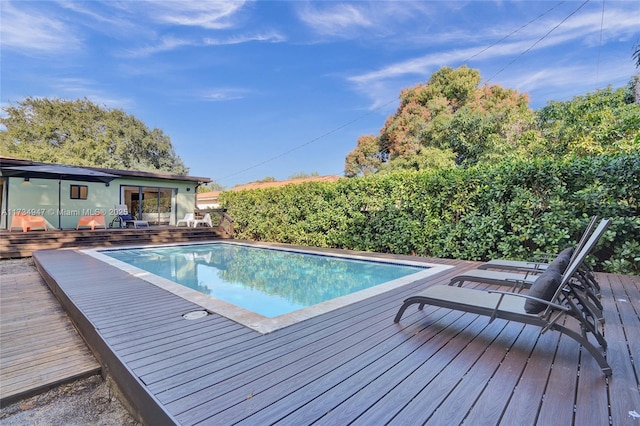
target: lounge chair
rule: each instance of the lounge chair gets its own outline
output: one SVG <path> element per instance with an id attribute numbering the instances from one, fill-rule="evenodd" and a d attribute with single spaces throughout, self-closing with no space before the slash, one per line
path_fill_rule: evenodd
<path id="1" fill-rule="evenodd" d="M 10 233 L 14 228 L 20 228 L 23 232 L 27 232 L 36 228 L 41 228 L 46 231 L 48 230 L 46 221 L 43 216 L 30 215 L 26 213 L 18 212 L 13 215 L 11 223 L 9 229 Z"/>
<path id="2" fill-rule="evenodd" d="M 541 261 L 522 261 L 502 259 L 497 259 L 491 260 L 479 266 L 478 269 L 492 269 L 505 270 L 519 272 L 540 273 L 546 270 L 550 266 L 549 258 L 553 256 L 546 255 Z M 582 247 L 586 242 L 597 222 L 597 216 L 592 216 L 592 217 L 580 240 L 574 250 L 574 255 L 577 255 Z"/>
<path id="3" fill-rule="evenodd" d="M 393 322 L 398 323 L 409 306 L 417 303 L 420 311 L 426 305 L 430 305 L 487 316 L 490 322 L 498 318 L 541 327 L 541 333 L 551 330 L 555 330 L 575 340 L 588 350 L 597 362 L 606 376 L 610 376 L 612 371 L 603 354 L 589 339 L 589 334 L 594 337 L 605 352 L 607 348 L 607 343 L 597 324 L 598 313 L 591 310 L 590 304 L 582 305 L 579 296 L 582 290 L 574 286 L 573 277 L 580 263 L 577 256 L 562 276 L 553 268 L 538 276 L 527 294 L 496 290 L 484 290 L 446 285 L 436 285 L 404 300 Z M 585 245 L 578 255 L 584 257 L 590 249 Z M 606 229 L 608 220 L 600 225 Z"/>
<path id="4" fill-rule="evenodd" d="M 568 297 L 560 297 L 554 296 L 551 301 L 543 300 L 529 295 L 495 290 L 480 290 L 462 287 L 455 287 L 444 285 L 437 285 L 428 288 L 422 292 L 405 300 L 394 320 L 397 324 L 409 305 L 418 304 L 421 311 L 426 304 L 490 317 L 490 323 L 497 318 L 521 323 L 534 325 L 542 328 L 541 334 L 548 330 L 556 330 L 575 340 L 591 353 L 596 360 L 606 376 L 610 376 L 612 371 L 603 354 L 596 346 L 589 341 L 588 333 L 593 334 L 606 352 L 606 342 L 598 329 Z M 527 301 L 535 301 L 546 307 L 539 313 L 529 313 L 525 307 Z M 570 328 L 566 325 L 572 321 L 578 323 L 580 331 Z M 559 275 L 551 270 L 548 274 L 555 276 L 549 281 L 558 283 Z"/>
<path id="5" fill-rule="evenodd" d="M 176 222 L 176 226 L 180 226 L 181 223 L 184 223 L 187 227 L 191 227 L 193 224 L 195 220 L 194 213 L 186 213 L 184 218 L 179 220 Z"/>
<path id="6" fill-rule="evenodd" d="M 583 273 L 580 269 L 586 257 L 595 246 L 606 230 L 610 222 L 610 219 L 603 219 L 584 244 L 577 254 L 571 254 L 570 263 L 566 270 L 562 269 L 562 256 L 566 257 L 567 252 L 564 252 L 550 264 L 548 268 L 558 270 L 563 276 L 570 272 L 571 276 L 579 281 L 583 285 L 585 290 L 597 296 L 600 290 L 598 283 L 593 279 L 586 279 Z M 515 287 L 524 288 L 530 287 L 537 278 L 537 275 L 527 273 L 521 274 L 516 273 L 481 269 L 473 269 L 452 278 L 449 285 L 456 285 L 461 286 L 465 281 L 469 281 L 495 285 L 510 285 Z M 575 264 L 575 268 L 569 267 Z M 555 268 L 557 264 L 559 269 Z"/>
<path id="7" fill-rule="evenodd" d="M 206 213 L 203 219 L 199 219 L 194 221 L 193 226 L 195 229 L 199 225 L 201 224 L 208 227 L 213 227 L 211 217 L 209 213 Z"/>
<path id="8" fill-rule="evenodd" d="M 81 216 L 78 221 L 76 229 L 77 230 L 82 227 L 90 227 L 92 231 L 97 227 L 102 227 L 106 229 L 106 225 L 105 218 L 103 213 L 97 213 L 87 216 Z"/>
<path id="9" fill-rule="evenodd" d="M 128 207 L 125 203 L 120 205 L 115 205 L 116 218 L 111 222 L 110 226 L 112 227 L 115 222 L 119 222 L 120 228 L 127 228 L 131 227 L 135 228 L 144 227 L 149 227 L 148 221 L 134 219 L 132 215 L 128 211 Z"/>

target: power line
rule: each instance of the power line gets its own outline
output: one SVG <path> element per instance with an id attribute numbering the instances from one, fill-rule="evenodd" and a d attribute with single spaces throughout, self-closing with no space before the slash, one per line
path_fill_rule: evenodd
<path id="1" fill-rule="evenodd" d="M 233 177 L 251 170 L 270 162 L 285 156 L 300 149 L 341 130 L 381 109 L 394 102 L 397 102 L 397 99 L 393 99 L 375 108 L 371 109 L 366 113 L 359 116 L 319 136 L 272 157 L 239 171 L 220 178 L 220 182 L 232 177 Z"/>
<path id="2" fill-rule="evenodd" d="M 488 82 L 492 80 L 506 69 L 531 50 L 538 44 L 542 41 L 547 37 L 561 25 L 574 15 L 587 4 L 591 0 L 585 0 L 583 3 L 559 23 L 546 33 L 529 47 L 497 72 L 493 76 L 486 80 Z"/>
<path id="3" fill-rule="evenodd" d="M 602 0 L 602 5 L 601 20 L 600 27 L 599 42 L 597 59 L 596 68 L 596 84 L 598 83 L 599 79 L 599 71 L 601 54 L 602 46 L 602 42 L 603 30 L 604 20 L 605 4 L 605 0 Z"/>
<path id="4" fill-rule="evenodd" d="M 254 169 L 276 160 L 314 143 L 330 135 L 339 131 L 385 107 L 390 104 L 396 102 L 397 97 L 377 107 L 370 110 L 366 113 L 359 116 L 319 136 L 272 157 L 241 170 L 225 176 L 219 179 L 222 181 Z M 462 62 L 467 62 L 495 46 L 505 41 L 551 12 L 567 1 L 561 1 L 525 24 L 498 40 L 479 51 Z M 559 23 L 546 33 L 528 48 L 507 64 L 486 81 L 488 83 L 514 63 L 521 57 L 527 53 L 586 5 L 591 0 L 585 0 L 583 3 Z M 604 0 L 603 1 L 602 21 L 604 18 Z M 601 24 L 601 40 L 602 38 L 602 22 Z"/>
<path id="5" fill-rule="evenodd" d="M 502 38 L 491 44 L 486 47 L 463 61 L 466 62 L 478 56 L 493 47 L 501 43 L 543 17 L 557 8 L 561 5 L 565 3 L 565 1 L 561 1 L 555 5 L 522 26 L 508 34 Z"/>

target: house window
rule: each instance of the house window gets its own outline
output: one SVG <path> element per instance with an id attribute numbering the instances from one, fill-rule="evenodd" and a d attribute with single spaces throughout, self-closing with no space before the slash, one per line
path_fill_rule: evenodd
<path id="1" fill-rule="evenodd" d="M 86 200 L 88 195 L 88 186 L 84 185 L 71 185 L 70 188 L 70 198 L 73 199 L 79 199 Z"/>

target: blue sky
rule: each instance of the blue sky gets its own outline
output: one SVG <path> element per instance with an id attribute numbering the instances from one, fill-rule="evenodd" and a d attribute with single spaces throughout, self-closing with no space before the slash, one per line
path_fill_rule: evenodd
<path id="1" fill-rule="evenodd" d="M 632 58 L 634 46 L 640 42 L 640 1 L 418 1 L 354 1 L 350 2 L 262 1 L 255 2 L 165 1 L 1 1 L 1 105 L 12 104 L 28 96 L 73 99 L 85 97 L 103 106 L 121 109 L 167 134 L 192 175 L 208 177 L 226 187 L 270 177 L 282 180 L 299 173 L 343 174 L 345 157 L 362 134 L 377 134 L 388 116 L 397 109 L 400 90 L 425 81 L 442 66 L 457 67 L 464 64 L 480 71 L 483 80 L 530 94 L 531 108 L 538 109 L 551 100 L 567 100 L 607 86 L 622 87 L 637 73 Z"/>

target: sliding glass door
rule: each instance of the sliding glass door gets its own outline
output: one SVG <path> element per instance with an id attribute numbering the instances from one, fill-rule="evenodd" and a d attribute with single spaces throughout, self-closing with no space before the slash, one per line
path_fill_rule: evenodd
<path id="1" fill-rule="evenodd" d="M 151 187 L 123 186 L 121 190 L 122 201 L 128 206 L 130 212 L 136 219 L 148 221 L 150 225 L 175 225 L 176 221 L 175 212 L 175 195 L 178 190 L 171 188 Z"/>

